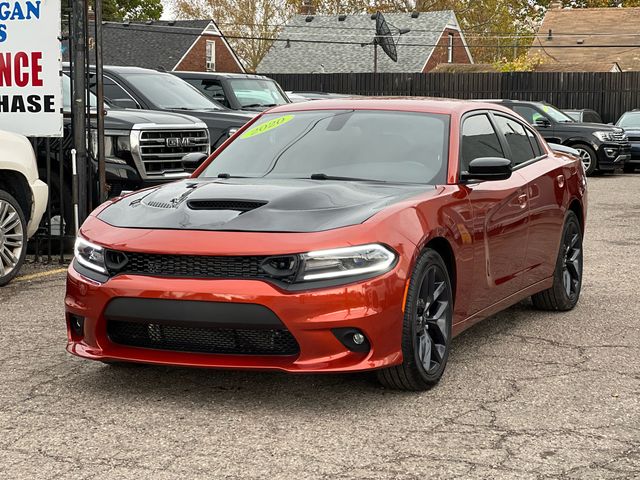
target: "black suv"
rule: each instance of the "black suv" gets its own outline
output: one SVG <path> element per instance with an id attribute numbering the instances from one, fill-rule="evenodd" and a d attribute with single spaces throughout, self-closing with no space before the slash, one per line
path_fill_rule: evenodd
<path id="1" fill-rule="evenodd" d="M 171 73 L 189 83 L 211 99 L 233 110 L 239 110 L 259 112 L 275 106 L 291 103 L 287 96 L 278 83 L 267 77 L 258 75 L 226 73 L 181 71 Z"/>
<path id="2" fill-rule="evenodd" d="M 110 197 L 117 196 L 124 190 L 133 190 L 186 177 L 192 173 L 183 165 L 182 157 L 190 153 L 206 156 L 210 150 L 209 134 L 206 125 L 197 118 L 184 114 L 143 110 L 127 110 L 107 105 L 104 118 L 106 182 Z M 63 225 L 65 234 L 73 234 L 72 196 L 71 179 L 72 174 L 71 157 L 72 134 L 71 129 L 71 115 L 70 78 L 62 74 L 64 123 L 63 138 L 48 140 L 39 137 L 35 144 L 40 178 L 45 179 L 49 185 L 50 197 L 49 209 L 56 232 L 60 232 L 58 225 Z M 94 153 L 97 149 L 95 130 L 97 112 L 92 108 L 91 131 L 88 141 L 88 158 L 96 180 L 98 165 Z M 86 188 L 92 203 L 97 204 L 97 184 L 81 186 Z M 95 107 L 97 103 L 94 95 L 89 95 L 91 106 Z M 48 217 L 42 221 L 48 223 Z"/>
<path id="3" fill-rule="evenodd" d="M 255 117 L 255 113 L 232 111 L 206 97 L 186 82 L 169 73 L 137 67 L 104 66 L 104 95 L 112 104 L 125 108 L 134 108 L 188 114 L 198 118 L 207 125 L 211 140 L 211 147 L 215 149 L 240 127 L 250 120 Z M 91 72 L 96 73 L 92 67 Z M 91 78 L 92 83 L 96 80 Z"/>
<path id="4" fill-rule="evenodd" d="M 630 158 L 626 163 L 624 169 L 625 173 L 631 173 L 640 168 L 640 110 L 627 111 L 620 117 L 616 123 L 616 126 L 624 128 L 631 145 L 631 153 Z"/>
<path id="5" fill-rule="evenodd" d="M 630 157 L 630 145 L 624 130 L 621 128 L 609 125 L 596 123 L 578 123 L 553 106 L 544 102 L 536 102 L 509 100 L 489 100 L 489 102 L 498 103 L 513 110 L 534 126 L 547 142 L 565 145 L 576 149 L 579 153 L 588 176 L 597 171 L 612 171 L 619 167 L 623 167 L 625 163 Z"/>

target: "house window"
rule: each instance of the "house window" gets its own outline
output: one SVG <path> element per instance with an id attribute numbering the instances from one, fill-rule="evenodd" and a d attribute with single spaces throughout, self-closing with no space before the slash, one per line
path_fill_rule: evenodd
<path id="1" fill-rule="evenodd" d="M 448 63 L 452 63 L 453 61 L 453 48 L 454 34 L 452 33 L 448 33 Z"/>
<path id="2" fill-rule="evenodd" d="M 215 64 L 215 42 L 207 40 L 206 43 L 206 52 L 205 65 L 206 71 L 216 71 Z"/>

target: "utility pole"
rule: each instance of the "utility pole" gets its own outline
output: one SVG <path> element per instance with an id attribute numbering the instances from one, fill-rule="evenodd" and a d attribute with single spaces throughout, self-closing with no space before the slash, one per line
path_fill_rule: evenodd
<path id="1" fill-rule="evenodd" d="M 72 101 L 71 110 L 73 121 L 73 146 L 76 151 L 77 175 L 73 183 L 73 202 L 78 206 L 79 216 L 78 223 L 82 223 L 87 213 L 88 206 L 87 197 L 87 143 L 86 86 L 86 38 L 85 33 L 86 17 L 85 13 L 86 7 L 85 0 L 72 0 L 70 39 L 72 55 L 71 59 L 72 83 Z M 80 225 L 73 226 L 77 229 Z"/>
<path id="2" fill-rule="evenodd" d="M 99 203 L 104 202 L 107 198 L 104 143 L 104 99 L 103 76 L 102 32 L 102 0 L 95 0 L 95 47 L 96 89 L 97 104 L 96 108 L 97 112 L 97 143 L 98 151 L 94 152 L 98 163 L 99 191 Z"/>

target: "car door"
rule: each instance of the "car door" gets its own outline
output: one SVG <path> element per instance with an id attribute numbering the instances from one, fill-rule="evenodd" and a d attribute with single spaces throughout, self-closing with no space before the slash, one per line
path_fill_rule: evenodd
<path id="1" fill-rule="evenodd" d="M 496 113 L 494 117 L 497 126 L 505 137 L 508 144 L 514 172 L 519 173 L 526 181 L 529 217 L 528 243 L 525 264 L 524 286 L 526 287 L 548 278 L 553 274 L 564 220 L 564 216 L 562 208 L 565 185 L 562 164 L 543 149 L 538 137 L 529 127 L 512 117 Z"/>
<path id="2" fill-rule="evenodd" d="M 514 172 L 510 179 L 494 181 L 472 182 L 466 184 L 473 215 L 474 260 L 474 294 L 470 304 L 469 314 L 473 314 L 496 303 L 521 289 L 523 285 L 523 277 L 527 244 L 528 220 L 528 212 L 526 182 L 518 172 Z M 508 158 L 506 152 L 508 147 L 498 134 L 488 112 L 473 113 L 464 117 L 461 125 L 460 171 L 467 171 L 469 163 L 475 158 L 488 157 Z"/>

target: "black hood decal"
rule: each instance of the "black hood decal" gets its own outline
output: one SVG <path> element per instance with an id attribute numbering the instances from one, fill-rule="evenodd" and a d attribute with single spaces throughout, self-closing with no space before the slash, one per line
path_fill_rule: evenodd
<path id="1" fill-rule="evenodd" d="M 131 195 L 114 203 L 99 214 L 98 218 L 112 226 L 130 228 L 271 232 L 316 232 L 360 224 L 385 207 L 435 188 L 427 185 L 394 185 L 378 183 L 337 181 L 256 179 L 187 179 Z"/>

